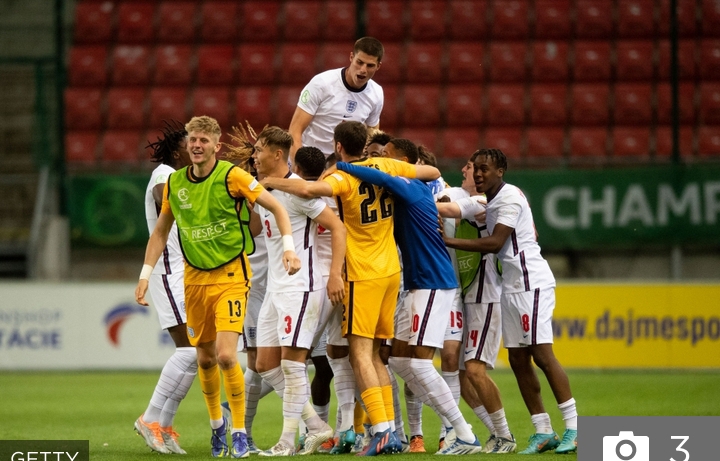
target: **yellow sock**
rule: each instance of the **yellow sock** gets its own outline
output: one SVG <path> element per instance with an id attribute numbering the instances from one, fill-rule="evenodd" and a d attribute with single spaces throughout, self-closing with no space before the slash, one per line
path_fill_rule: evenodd
<path id="1" fill-rule="evenodd" d="M 237 364 L 232 369 L 223 371 L 225 391 L 229 406 L 233 416 L 233 429 L 245 429 L 245 406 L 244 383 L 244 375 L 239 364 Z"/>
<path id="2" fill-rule="evenodd" d="M 222 420 L 222 413 L 220 403 L 220 377 L 218 364 L 208 369 L 203 369 L 202 367 L 198 367 L 198 371 L 197 373 L 210 418 L 212 420 Z"/>
<path id="3" fill-rule="evenodd" d="M 388 420 L 385 409 L 385 404 L 384 406 L 382 391 L 380 387 L 372 387 L 362 392 L 361 397 L 364 403 L 372 425 L 374 426 L 378 424 L 387 422 Z"/>
<path id="4" fill-rule="evenodd" d="M 367 415 L 361 405 L 360 402 L 356 401 L 354 411 L 354 428 L 356 433 L 364 433 L 364 428 L 363 423 Z"/>
<path id="5" fill-rule="evenodd" d="M 385 411 L 388 421 L 394 421 L 395 417 L 394 411 L 392 386 L 388 385 L 381 388 L 383 401 L 385 407 Z"/>

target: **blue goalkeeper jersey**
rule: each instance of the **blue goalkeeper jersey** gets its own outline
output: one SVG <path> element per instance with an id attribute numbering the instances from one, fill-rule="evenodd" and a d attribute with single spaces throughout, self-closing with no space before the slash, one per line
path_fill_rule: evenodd
<path id="1" fill-rule="evenodd" d="M 361 180 L 384 188 L 394 195 L 395 200 L 394 227 L 394 235 L 401 252 L 403 264 L 404 290 L 419 289 L 450 289 L 457 288 L 458 284 L 449 254 L 439 231 L 438 214 L 431 189 L 421 180 L 395 177 L 371 167 L 353 165 L 339 161 L 337 168 L 350 174 Z"/>

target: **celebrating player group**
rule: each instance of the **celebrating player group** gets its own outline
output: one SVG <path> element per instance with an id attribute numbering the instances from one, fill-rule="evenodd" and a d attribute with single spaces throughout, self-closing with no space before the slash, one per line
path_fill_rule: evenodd
<path id="1" fill-rule="evenodd" d="M 217 120 L 201 114 L 185 123 L 167 123 L 159 140 L 150 144 L 157 167 L 148 184 L 145 209 L 150 235 L 135 295 L 138 304 L 152 303 L 177 348 L 163 369 L 146 410 L 135 422 L 135 429 L 154 452 L 184 454 L 172 425 L 175 413 L 197 374 L 210 419 L 212 457 L 285 456 L 324 452 L 367 456 L 431 450 L 422 433 L 422 404 L 432 407 L 442 421 L 437 455 L 517 452 L 518 446 L 505 415 L 500 391 L 490 375 L 503 343 L 536 432 L 520 454 L 577 452 L 577 412 L 567 375 L 553 353 L 552 315 L 555 304 L 555 278 L 540 252 L 530 207 L 521 190 L 503 180 L 509 165 L 503 152 L 490 146 L 468 154 L 461 187 L 450 187 L 441 179 L 434 154 L 416 143 L 379 131 L 384 91 L 372 78 L 382 65 L 383 45 L 371 36 L 356 41 L 346 67 L 318 73 L 303 89 L 289 127 L 267 126 L 258 132 L 240 123 L 223 143 Z M 259 399 L 274 390 L 282 399 L 283 424 L 275 446 L 258 448 L 251 435 Z M 542 399 L 535 365 L 543 370 L 566 424 L 562 437 L 555 433 Z M 488 430 L 483 445 L 459 409 L 460 395 Z M 327 423 L 331 382 L 338 402 L 335 427 Z M 404 381 L 408 427 L 403 424 L 397 375 Z M 441 372 L 432 364 L 436 349 L 441 351 Z M 310 384 L 306 367 L 311 359 L 316 371 Z M 247 353 L 246 371 L 239 366 L 238 353 Z"/>

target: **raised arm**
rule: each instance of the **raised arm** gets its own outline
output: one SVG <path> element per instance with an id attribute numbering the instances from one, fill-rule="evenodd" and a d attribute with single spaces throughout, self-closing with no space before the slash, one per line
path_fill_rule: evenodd
<path id="1" fill-rule="evenodd" d="M 291 164 L 294 164 L 294 159 L 296 151 L 302 146 L 302 135 L 312 121 L 314 116 L 297 106 L 290 123 L 288 131 L 293 139 L 293 144 L 290 150 L 290 160 Z"/>
<path id="2" fill-rule="evenodd" d="M 416 178 L 426 182 L 435 180 L 440 178 L 441 174 L 439 170 L 435 167 L 428 165 L 414 165 L 416 170 Z"/>
<path id="3" fill-rule="evenodd" d="M 437 209 L 441 217 L 446 218 L 454 218 L 458 219 L 462 218 L 462 213 L 460 208 L 458 204 L 454 202 L 436 202 Z"/>
<path id="4" fill-rule="evenodd" d="M 290 179 L 270 177 L 266 177 L 260 182 L 266 189 L 276 189 L 304 198 L 314 198 L 323 196 L 332 197 L 332 187 L 327 183 L 323 181 L 306 181 L 302 179 Z"/>
<path id="5" fill-rule="evenodd" d="M 278 200 L 267 190 L 263 190 L 257 198 L 256 202 L 273 214 L 275 218 L 282 237 L 284 250 L 283 257 L 283 264 L 289 275 L 293 275 L 299 271 L 301 266 L 300 260 L 294 250 L 294 243 L 292 237 L 292 230 L 290 220 L 286 210 Z"/>
<path id="6" fill-rule="evenodd" d="M 382 187 L 386 188 L 396 195 L 407 201 L 411 201 L 414 195 L 407 179 L 392 176 L 373 167 L 359 166 L 344 162 L 338 162 L 336 166 L 339 170 L 344 171 L 358 178 L 363 181 Z"/>

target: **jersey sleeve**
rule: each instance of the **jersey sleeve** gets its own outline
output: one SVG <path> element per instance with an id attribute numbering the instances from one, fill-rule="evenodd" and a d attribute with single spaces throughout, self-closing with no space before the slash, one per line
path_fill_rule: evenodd
<path id="1" fill-rule="evenodd" d="M 161 211 L 159 212 L 172 215 L 172 213 L 168 197 L 169 192 L 168 183 L 169 182 L 165 182 L 165 184 L 163 188 L 162 199 Z"/>
<path id="2" fill-rule="evenodd" d="M 311 219 L 314 219 L 322 213 L 326 206 L 325 202 L 321 198 L 305 199 L 290 194 L 290 199 L 293 205 L 299 211 L 307 216 Z"/>
<path id="3" fill-rule="evenodd" d="M 476 197 L 469 197 L 463 198 L 454 202 L 459 206 L 461 213 L 461 218 L 470 221 L 471 223 L 475 222 L 475 215 L 481 212 L 485 209 L 485 205 Z"/>
<path id="4" fill-rule="evenodd" d="M 516 228 L 522 207 L 521 201 L 519 196 L 515 194 L 509 194 L 502 198 L 502 202 L 498 205 L 497 219 L 496 223 L 501 224 L 514 229 Z"/>
<path id="5" fill-rule="evenodd" d="M 326 176 L 321 180 L 328 183 L 332 188 L 332 196 L 342 195 L 346 194 L 350 188 L 350 184 L 348 174 L 344 172 L 339 171 Z"/>
<path id="6" fill-rule="evenodd" d="M 402 161 L 390 159 L 379 159 L 384 160 L 384 164 L 387 169 L 387 172 L 393 176 L 402 176 L 411 179 L 415 179 L 417 176 L 417 174 L 415 166 L 409 163 Z"/>
<path id="7" fill-rule="evenodd" d="M 382 88 L 378 85 L 379 102 L 375 105 L 373 109 L 368 116 L 365 122 L 366 126 L 373 127 L 378 126 L 380 122 L 380 117 L 384 104 L 384 94 Z"/>
<path id="8" fill-rule="evenodd" d="M 229 172 L 227 178 L 227 187 L 230 195 L 238 199 L 242 198 L 246 198 L 251 202 L 255 202 L 257 198 L 265 189 L 254 177 L 245 171 L 238 167 L 233 167 Z"/>
<path id="9" fill-rule="evenodd" d="M 344 171 L 356 177 L 361 180 L 386 188 L 396 195 L 407 201 L 411 201 L 413 195 L 411 186 L 409 180 L 403 177 L 395 177 L 371 167 L 363 166 L 358 166 L 343 162 L 337 162 L 337 169 Z"/>
<path id="10" fill-rule="evenodd" d="M 324 98 L 324 93 L 325 89 L 321 83 L 319 77 L 315 76 L 302 90 L 297 106 L 309 114 L 315 115 Z"/>

